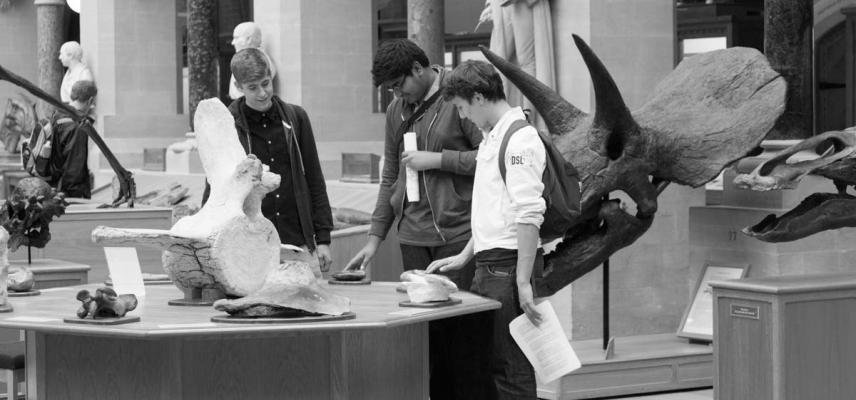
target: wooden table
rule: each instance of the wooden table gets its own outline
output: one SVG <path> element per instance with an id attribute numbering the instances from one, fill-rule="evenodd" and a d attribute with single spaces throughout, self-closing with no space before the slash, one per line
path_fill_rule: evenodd
<path id="1" fill-rule="evenodd" d="M 327 286 L 329 290 L 350 298 L 355 319 L 324 322 L 273 324 L 244 324 L 210 323 L 210 317 L 224 314 L 208 307 L 180 307 L 167 305 L 167 300 L 181 297 L 182 293 L 173 286 L 146 286 L 147 295 L 138 312 L 141 322 L 112 326 L 101 326 L 64 323 L 63 318 L 73 316 L 79 304 L 73 297 L 80 288 L 95 289 L 97 284 L 43 290 L 40 296 L 10 299 L 15 312 L 0 315 L 0 327 L 27 330 L 27 377 L 28 399 L 330 399 L 428 399 L 428 321 L 500 308 L 498 302 L 464 292 L 452 294 L 463 300 L 462 304 L 434 309 L 401 308 L 397 305 L 407 297 L 395 291 L 396 283 L 375 282 L 365 286 Z"/>
<path id="2" fill-rule="evenodd" d="M 88 272 L 91 266 L 63 260 L 38 258 L 40 259 L 33 259 L 29 264 L 26 259 L 22 260 L 9 260 L 11 266 L 22 266 L 30 269 L 34 276 L 35 284 L 34 289 L 43 289 L 84 284 L 88 283 Z"/>

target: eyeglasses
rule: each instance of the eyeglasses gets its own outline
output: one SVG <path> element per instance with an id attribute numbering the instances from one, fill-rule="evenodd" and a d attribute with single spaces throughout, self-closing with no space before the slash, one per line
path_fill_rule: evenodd
<path id="1" fill-rule="evenodd" d="M 401 93 L 402 88 L 408 75 L 403 75 L 392 83 L 387 85 L 387 90 L 394 93 L 398 97 Z"/>

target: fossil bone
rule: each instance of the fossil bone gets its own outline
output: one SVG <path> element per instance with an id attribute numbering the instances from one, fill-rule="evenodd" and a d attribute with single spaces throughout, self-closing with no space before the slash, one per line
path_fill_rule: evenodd
<path id="1" fill-rule="evenodd" d="M 165 249 L 162 263 L 172 281 L 186 292 L 201 289 L 222 290 L 222 296 L 238 296 L 242 299 L 217 301 L 215 307 L 241 317 L 283 317 L 316 314 L 340 315 L 349 311 L 351 300 L 328 292 L 317 284 L 307 262 L 293 260 L 280 264 L 280 250 L 292 257 L 302 259 L 308 258 L 300 248 L 281 244 L 275 226 L 261 214 L 261 202 L 265 194 L 277 188 L 280 182 L 279 176 L 270 172 L 254 155 L 247 155 L 239 143 L 231 114 L 217 98 L 199 102 L 195 117 L 199 154 L 211 188 L 209 200 L 197 213 L 181 218 L 169 231 L 97 227 L 92 234 L 94 241 L 107 244 L 143 244 Z"/>
<path id="2" fill-rule="evenodd" d="M 98 288 L 93 296 L 88 290 L 80 290 L 76 297 L 82 303 L 77 312 L 77 316 L 82 319 L 86 318 L 95 319 L 124 317 L 126 313 L 135 309 L 138 303 L 136 296 L 132 294 L 125 294 L 119 295 L 111 288 Z"/>
<path id="3" fill-rule="evenodd" d="M 435 301 L 445 301 L 449 300 L 449 294 L 458 290 L 457 285 L 446 276 L 438 274 L 427 273 L 423 270 L 407 270 L 400 275 L 400 279 L 410 301 L 414 303 L 423 303 Z"/>
<path id="4" fill-rule="evenodd" d="M 766 242 L 783 242 L 797 240 L 822 231 L 856 226 L 856 198 L 846 193 L 846 186 L 856 185 L 856 130 L 844 130 L 827 132 L 801 141 L 781 151 L 768 160 L 760 164 L 749 174 L 742 174 L 735 177 L 734 184 L 741 188 L 762 191 L 795 188 L 803 177 L 810 174 L 821 176 L 831 179 L 838 193 L 815 193 L 803 200 L 798 206 L 778 217 L 774 214 L 770 214 L 757 224 L 743 229 L 743 233 Z M 816 157 L 790 162 L 797 153 L 820 149 L 826 147 L 822 154 Z"/>
<path id="5" fill-rule="evenodd" d="M 341 315 L 350 311 L 350 300 L 345 297 L 331 293 L 325 290 L 317 283 L 314 274 L 306 263 L 297 261 L 285 261 L 267 275 L 261 288 L 248 296 L 233 300 L 221 299 L 214 303 L 215 309 L 226 312 L 233 316 L 244 317 L 298 316 L 303 313 L 335 315 Z"/>
<path id="6" fill-rule="evenodd" d="M 483 48 L 486 57 L 522 91 L 543 117 L 555 144 L 565 158 L 574 164 L 580 173 L 582 186 L 581 207 L 581 222 L 565 235 L 565 239 L 547 259 L 543 277 L 535 279 L 535 291 L 540 296 L 550 295 L 599 265 L 614 252 L 631 244 L 650 227 L 657 209 L 657 196 L 669 182 L 698 187 L 713 179 L 729 164 L 743 157 L 760 143 L 784 109 L 786 84 L 758 51 L 746 48 L 734 48 L 696 55 L 686 59 L 657 86 L 650 100 L 635 112 L 630 112 L 610 74 L 588 45 L 575 35 L 574 40 L 592 77 L 595 96 L 594 115 L 583 113 L 552 90 L 512 64 Z M 604 200 L 614 191 L 623 191 L 636 203 L 637 215 L 630 215 L 614 200 Z"/>
<path id="7" fill-rule="evenodd" d="M 34 274 L 30 269 L 22 265 L 17 265 L 15 266 L 10 266 L 8 272 L 6 282 L 7 286 L 7 290 L 15 292 L 25 292 L 30 290 L 35 286 Z"/>
<path id="8" fill-rule="evenodd" d="M 271 173 L 255 156 L 245 154 L 238 140 L 231 114 L 216 98 L 200 102 L 195 115 L 195 123 L 200 157 L 211 187 L 210 198 L 196 214 L 182 218 L 168 231 L 144 229 L 122 229 L 98 227 L 92 233 L 94 242 L 108 244 L 144 244 L 164 249 L 163 264 L 172 281 L 182 289 L 217 289 L 227 295 L 244 296 L 260 288 L 265 275 L 279 264 L 280 241 L 273 224 L 261 214 L 261 201 L 265 194 L 279 186 L 279 176 Z"/>

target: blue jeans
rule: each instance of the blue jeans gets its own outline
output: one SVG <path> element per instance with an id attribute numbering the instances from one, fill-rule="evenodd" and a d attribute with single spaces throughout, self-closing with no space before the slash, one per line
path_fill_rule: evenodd
<path id="1" fill-rule="evenodd" d="M 503 305 L 492 314 L 492 334 L 488 336 L 490 352 L 489 371 L 492 376 L 492 398 L 501 399 L 537 399 L 537 390 L 534 370 L 526 357 L 511 337 L 508 325 L 515 318 L 524 313 L 520 307 L 516 281 L 517 250 L 497 248 L 479 252 L 476 256 L 476 269 L 471 292 L 499 301 Z M 543 269 L 543 254 L 539 248 L 534 262 L 533 271 Z"/>
<path id="2" fill-rule="evenodd" d="M 430 400 L 485 400 L 494 398 L 488 396 L 489 381 L 490 377 L 485 368 L 489 355 L 483 345 L 484 338 L 490 335 L 490 329 L 488 311 L 432 321 L 429 322 L 429 358 Z M 435 247 L 424 247 L 401 244 L 402 257 L 406 269 L 425 269 L 432 261 L 458 254 L 465 246 L 467 241 Z M 476 264 L 472 261 L 462 269 L 445 273 L 462 290 L 470 289 Z"/>

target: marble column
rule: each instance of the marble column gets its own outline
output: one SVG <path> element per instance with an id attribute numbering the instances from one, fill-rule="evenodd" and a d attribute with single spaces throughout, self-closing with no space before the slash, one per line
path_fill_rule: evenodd
<path id="1" fill-rule="evenodd" d="M 64 72 L 63 66 L 58 59 L 60 48 L 63 42 L 64 20 L 63 16 L 65 4 L 65 0 L 35 0 L 37 29 L 37 44 L 38 74 L 37 85 L 48 93 L 59 99 L 60 87 Z M 54 110 L 45 103 L 39 100 L 38 110 L 40 116 L 47 116 Z"/>
<path id="2" fill-rule="evenodd" d="M 813 3 L 805 0 L 765 0 L 764 52 L 774 70 L 778 71 L 788 82 L 788 95 L 785 113 L 780 117 L 772 132 L 768 135 L 766 139 L 793 139 L 806 138 L 813 135 L 813 68 L 813 39 L 812 35 L 813 21 Z"/>
<path id="3" fill-rule="evenodd" d="M 430 63 L 444 65 L 444 37 L 445 33 L 444 14 L 444 0 L 408 0 L 408 20 L 407 24 L 408 38 L 414 42 L 424 50 L 429 59 Z"/>
<path id="4" fill-rule="evenodd" d="M 189 94 L 189 109 L 190 123 L 192 128 L 196 107 L 201 100 L 217 96 L 218 75 L 216 71 L 218 58 L 216 21 L 217 15 L 217 0 L 189 0 L 187 9 L 188 13 L 188 40 Z"/>

